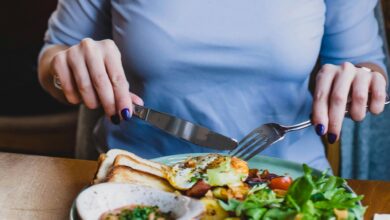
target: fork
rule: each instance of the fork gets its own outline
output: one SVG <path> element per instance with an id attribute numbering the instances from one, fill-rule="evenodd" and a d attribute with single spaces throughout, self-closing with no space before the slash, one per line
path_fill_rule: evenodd
<path id="1" fill-rule="evenodd" d="M 271 145 L 283 139 L 284 139 L 286 133 L 303 129 L 313 125 L 310 119 L 301 123 L 289 126 L 286 126 L 275 123 L 270 123 L 264 124 L 257 128 L 252 131 L 241 140 L 239 142 L 237 147 L 229 152 L 228 154 L 232 156 L 238 157 L 244 160 L 248 160 L 252 158 L 256 155 L 263 151 Z M 390 103 L 389 97 L 387 96 L 385 104 L 386 105 Z M 348 105 L 345 113 L 347 114 L 349 109 L 349 105 Z"/>
<path id="2" fill-rule="evenodd" d="M 295 125 L 289 126 L 285 126 L 275 123 L 270 123 L 264 124 L 259 127 L 255 129 L 241 140 L 239 142 L 238 146 L 234 149 L 228 153 L 229 155 L 241 158 L 244 160 L 248 160 L 250 159 L 264 150 L 269 146 L 283 139 L 284 139 L 286 133 L 293 131 L 299 130 L 303 129 L 312 125 L 311 119 Z"/>

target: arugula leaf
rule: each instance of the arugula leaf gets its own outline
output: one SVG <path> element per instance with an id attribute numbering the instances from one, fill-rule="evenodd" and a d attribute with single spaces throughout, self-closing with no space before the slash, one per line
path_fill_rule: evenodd
<path id="1" fill-rule="evenodd" d="M 250 194 L 254 194 L 256 192 L 264 189 L 267 188 L 267 184 L 265 183 L 263 184 L 259 184 L 254 186 L 249 190 L 248 195 Z"/>
<path id="2" fill-rule="evenodd" d="M 300 207 L 292 197 L 291 195 L 286 195 L 286 199 L 287 205 L 288 203 L 290 207 L 292 207 L 299 212 L 300 211 Z"/>
<path id="3" fill-rule="evenodd" d="M 296 214 L 297 214 L 295 210 L 290 209 L 286 210 L 278 209 L 279 208 L 274 208 L 269 210 L 264 214 L 263 219 L 264 220 L 291 220 L 295 218 Z"/>
<path id="4" fill-rule="evenodd" d="M 258 187 L 257 190 L 252 191 L 252 193 L 248 195 L 244 201 L 239 201 L 235 199 L 229 199 L 226 203 L 220 200 L 219 201 L 220 206 L 225 210 L 234 212 L 238 216 L 245 216 L 250 218 L 248 219 L 261 219 L 261 217 L 268 209 L 273 208 L 280 207 L 282 202 L 283 202 L 283 198 L 277 198 L 275 193 L 267 187 L 266 188 L 262 187 Z"/>
<path id="5" fill-rule="evenodd" d="M 335 209 L 333 208 L 340 209 L 346 209 L 353 208 L 355 207 L 357 202 L 361 200 L 362 200 L 363 196 L 354 197 L 354 198 L 349 195 L 351 194 L 342 190 L 338 190 L 338 191 L 330 200 L 326 200 L 320 201 L 314 203 L 314 206 L 319 209 Z"/>
<path id="6" fill-rule="evenodd" d="M 367 207 L 357 206 L 354 207 L 350 209 L 349 210 L 348 220 L 358 219 L 359 220 L 363 220 L 365 211 L 366 211 Z"/>
<path id="7" fill-rule="evenodd" d="M 219 204 L 224 210 L 228 211 L 232 211 L 234 212 L 241 203 L 241 202 L 235 199 L 229 199 L 226 204 L 224 201 L 220 200 L 218 200 Z"/>
<path id="8" fill-rule="evenodd" d="M 263 215 L 267 212 L 267 208 L 255 208 L 257 207 L 245 210 L 245 217 L 246 215 L 249 219 L 254 220 L 258 220 L 262 219 Z"/>
<path id="9" fill-rule="evenodd" d="M 318 213 L 315 208 L 313 202 L 310 200 L 306 202 L 302 207 L 302 213 L 304 213 L 308 215 L 313 216 L 317 215 Z"/>
<path id="10" fill-rule="evenodd" d="M 331 176 L 328 177 L 328 178 L 323 181 L 323 183 L 317 183 L 318 190 L 323 193 L 331 191 L 337 188 L 343 186 L 341 185 L 345 184 L 345 180 L 339 177 Z"/>
<path id="11" fill-rule="evenodd" d="M 283 199 L 281 198 L 277 198 L 275 192 L 274 192 L 268 188 L 264 188 L 266 189 L 260 190 L 258 191 L 253 194 L 248 195 L 246 199 L 245 200 L 246 203 L 254 203 L 259 206 L 261 207 L 268 206 L 273 206 L 271 205 L 279 206 L 277 205 L 283 201 Z"/>
<path id="12" fill-rule="evenodd" d="M 315 188 L 311 175 L 311 170 L 305 169 L 305 167 L 304 166 L 305 175 L 295 180 L 289 188 L 287 194 L 288 199 L 291 204 L 291 206 L 296 208 L 298 212 L 300 210 L 299 206 L 300 207 L 302 207 L 310 198 Z"/>

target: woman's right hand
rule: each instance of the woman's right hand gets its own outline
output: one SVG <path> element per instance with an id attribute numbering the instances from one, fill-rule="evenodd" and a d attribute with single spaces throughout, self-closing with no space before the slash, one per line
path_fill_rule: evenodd
<path id="1" fill-rule="evenodd" d="M 69 103 L 74 104 L 84 103 L 89 109 L 95 109 L 101 105 L 105 111 L 106 115 L 110 117 L 113 123 L 119 124 L 121 118 L 125 120 L 129 120 L 131 116 L 133 107 L 132 103 L 143 105 L 142 99 L 136 95 L 129 92 L 129 84 L 126 78 L 122 65 L 120 52 L 115 43 L 111 40 L 95 41 L 86 37 L 78 44 L 56 53 L 51 59 L 49 69 L 50 75 L 59 79 L 64 96 Z"/>

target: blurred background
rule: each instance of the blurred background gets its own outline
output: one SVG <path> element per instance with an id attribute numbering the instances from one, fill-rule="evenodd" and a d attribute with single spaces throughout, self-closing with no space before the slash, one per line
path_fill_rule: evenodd
<path id="1" fill-rule="evenodd" d="M 39 85 L 37 75 L 37 57 L 43 44 L 43 38 L 47 25 L 48 18 L 57 5 L 57 0 L 38 0 L 34 1 L 24 0 L 15 1 L 4 1 L 0 10 L 0 64 L 1 68 L 0 93 L 1 106 L 0 111 L 0 150 L 5 151 L 69 157 L 73 155 L 77 116 L 77 107 L 64 105 L 51 98 Z"/>
<path id="2" fill-rule="evenodd" d="M 37 77 L 37 58 L 43 43 L 43 37 L 46 29 L 49 16 L 54 11 L 57 4 L 56 0 L 17 0 L 3 2 L 0 11 L 0 64 L 1 68 L 0 93 L 0 151 L 64 157 L 74 157 L 78 115 L 78 107 L 66 105 L 57 102 L 41 89 Z M 378 117 L 369 116 L 363 123 L 357 123 L 347 120 L 344 127 L 341 143 L 326 146 L 328 157 L 335 173 L 347 178 L 372 179 L 381 179 L 390 180 L 390 138 L 388 134 L 390 130 L 390 111 L 388 107 L 385 113 Z M 390 43 L 390 1 L 382 0 L 382 6 L 379 4 L 376 11 L 383 38 Z"/>

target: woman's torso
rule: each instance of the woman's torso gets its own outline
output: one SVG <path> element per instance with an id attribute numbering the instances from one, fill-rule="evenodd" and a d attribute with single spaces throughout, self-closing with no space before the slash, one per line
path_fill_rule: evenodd
<path id="1" fill-rule="evenodd" d="M 275 122 L 286 124 L 292 124 L 308 119 L 311 109 L 311 98 L 308 89 L 309 76 L 315 64 L 320 50 L 325 18 L 325 5 L 323 0 L 273 1 L 238 1 L 234 0 L 216 1 L 196 0 L 182 1 L 178 0 L 162 1 L 141 0 L 137 1 L 121 0 L 111 0 L 112 36 L 121 51 L 124 68 L 130 82 L 131 90 L 143 98 L 146 106 L 178 116 L 239 140 L 248 132 L 264 123 Z M 190 152 L 202 152 L 207 150 L 175 139 L 135 119 L 128 122 L 122 122 L 119 128 L 106 122 L 99 125 L 105 133 L 105 142 L 112 148 L 125 148 L 146 157 L 154 157 L 170 154 Z M 320 164 L 316 167 L 323 168 L 327 166 L 320 140 L 310 128 L 304 131 L 289 134 L 285 140 L 266 150 L 264 154 L 307 163 Z"/>

